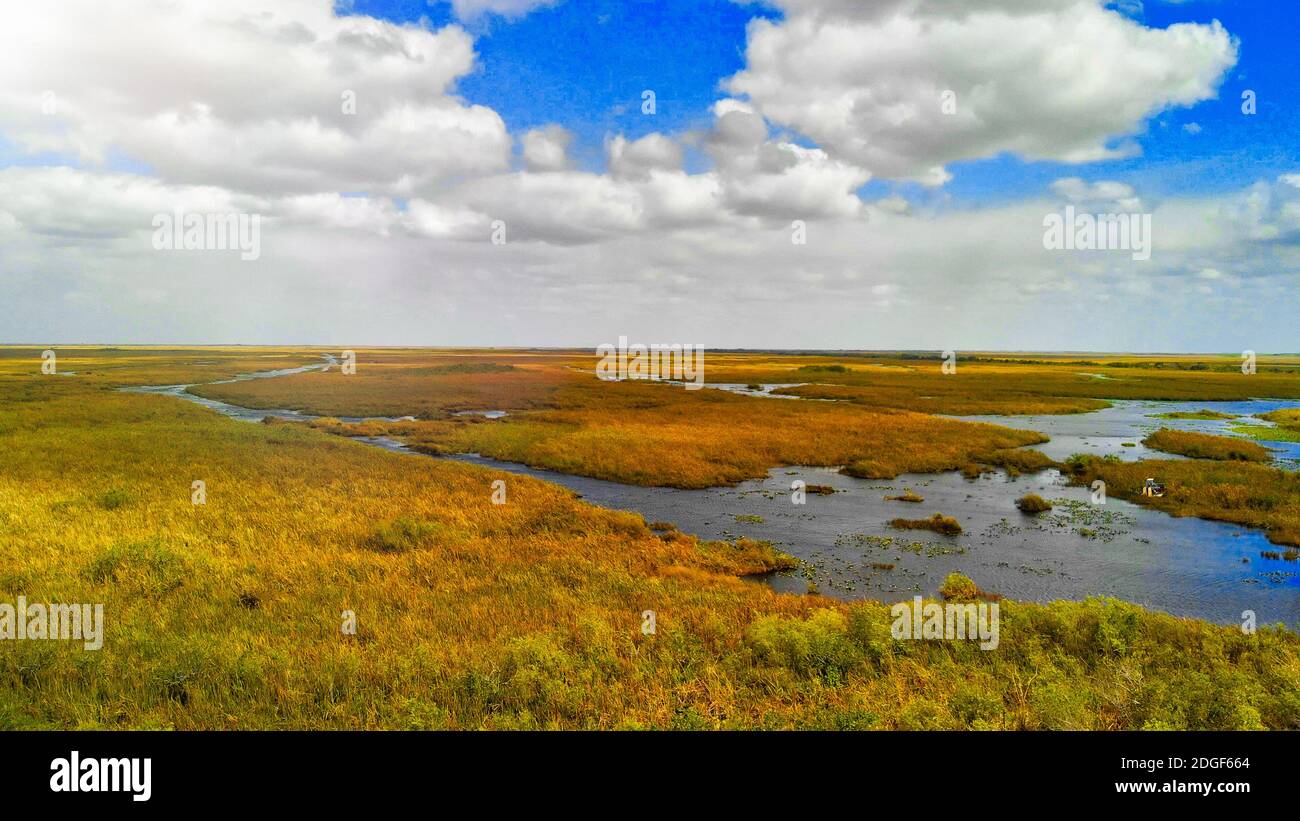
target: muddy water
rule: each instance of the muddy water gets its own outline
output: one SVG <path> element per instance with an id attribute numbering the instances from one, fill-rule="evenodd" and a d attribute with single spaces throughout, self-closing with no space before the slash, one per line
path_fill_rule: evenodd
<path id="1" fill-rule="evenodd" d="M 966 573 L 984 589 L 1015 599 L 1041 601 L 1109 595 L 1171 613 L 1228 624 L 1240 623 L 1243 610 L 1253 610 L 1259 623 L 1300 624 L 1300 563 L 1262 558 L 1261 550 L 1276 550 L 1259 531 L 1191 518 L 1175 518 L 1113 498 L 1093 505 L 1087 488 L 1069 486 L 1055 470 L 1013 479 L 1000 472 L 969 481 L 957 473 L 905 475 L 889 481 L 863 480 L 841 475 L 833 468 L 775 468 L 764 478 L 733 487 L 692 490 L 640 487 L 535 469 L 475 455 L 446 457 L 564 485 L 600 506 L 639 512 L 648 521 L 670 521 L 686 532 L 714 540 L 744 537 L 768 540 L 804 562 L 800 570 L 768 577 L 765 582 L 783 591 L 803 592 L 811 588 L 842 599 L 906 600 L 917 593 L 934 596 L 947 572 Z M 1217 433 L 1229 423 L 1152 419 L 1147 414 L 1206 408 L 1234 413 L 1255 413 L 1297 403 L 1179 403 L 1125 402 L 1105 411 L 1061 417 L 980 417 L 985 421 L 1043 431 L 1054 440 L 1038 447 L 1058 459 L 1077 452 L 1114 453 L 1124 458 L 1170 457 L 1124 446 L 1160 425 Z M 136 391 L 176 396 L 244 421 L 258 421 L 267 416 L 304 421 L 313 417 L 290 410 L 252 410 L 187 394 L 184 385 L 140 388 Z M 926 518 L 938 511 L 959 519 L 965 532 L 955 537 L 890 528 L 890 518 Z M 1031 491 L 1056 502 L 1053 511 L 1032 517 L 1018 513 L 1013 500 Z M 833 495 L 809 494 L 796 505 L 792 482 L 834 487 Z M 359 440 L 391 451 L 406 451 L 399 442 L 380 438 Z M 926 499 L 919 504 L 884 499 L 910 490 Z M 239 379 L 304 372 L 323 365 L 239 377 Z"/>

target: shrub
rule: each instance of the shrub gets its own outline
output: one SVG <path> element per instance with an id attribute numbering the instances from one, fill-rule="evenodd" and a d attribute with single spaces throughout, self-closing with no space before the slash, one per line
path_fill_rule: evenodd
<path id="1" fill-rule="evenodd" d="M 966 601 L 980 597 L 981 591 L 973 580 L 960 573 L 953 572 L 947 575 L 939 591 L 941 596 L 946 600 Z"/>
<path id="2" fill-rule="evenodd" d="M 1033 493 L 1024 496 L 1016 501 L 1016 506 L 1022 513 L 1029 514 L 1038 514 L 1052 509 L 1052 503 Z"/>
<path id="3" fill-rule="evenodd" d="M 760 618 L 746 630 L 746 642 L 754 651 L 757 658 L 766 663 L 783 667 L 804 675 L 816 676 L 836 682 L 842 681 L 844 673 L 864 659 L 862 652 L 848 637 L 846 614 L 834 610 L 822 609 L 816 611 L 806 620 L 773 615 Z"/>

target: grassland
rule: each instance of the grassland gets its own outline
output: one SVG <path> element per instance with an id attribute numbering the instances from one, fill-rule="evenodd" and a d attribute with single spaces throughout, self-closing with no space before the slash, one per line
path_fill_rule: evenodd
<path id="1" fill-rule="evenodd" d="M 511 416 L 501 420 L 446 416 L 413 422 L 348 424 L 323 419 L 315 426 L 345 435 L 385 435 L 401 437 L 418 451 L 431 453 L 472 452 L 542 468 L 632 484 L 695 488 L 726 485 L 764 476 L 771 468 L 787 465 L 843 466 L 847 474 L 867 478 L 889 478 L 903 473 L 951 470 L 975 463 L 995 464 L 1028 458 L 1011 450 L 1046 440 L 1039 434 L 891 409 L 871 410 L 849 404 L 789 402 L 743 396 L 715 390 L 686 391 L 674 386 L 641 382 L 607 383 L 566 371 L 556 374 L 544 372 L 530 380 L 554 379 L 548 400 L 556 409 L 532 410 L 502 400 L 494 409 L 511 410 Z M 312 396 L 331 382 L 350 392 L 373 390 L 386 397 L 383 386 L 356 388 L 350 377 L 327 373 L 196 388 L 201 395 L 255 407 L 301 407 L 358 416 L 371 409 L 390 416 L 409 415 L 420 403 L 370 396 L 358 404 L 294 402 L 281 393 L 301 386 Z M 442 401 L 443 391 L 460 396 L 462 385 L 446 386 L 443 379 L 424 379 L 429 388 L 423 407 Z M 393 377 L 394 391 L 407 391 L 406 377 Z M 498 398 L 515 394 L 515 388 L 503 388 Z M 459 399 L 442 410 L 463 409 Z M 502 381 L 524 378 L 510 373 Z"/>
<path id="2" fill-rule="evenodd" d="M 5 350 L 0 373 L 0 600 L 104 602 L 107 621 L 104 649 L 90 652 L 63 642 L 0 642 L 0 728 L 22 728 L 952 728 L 1300 728 L 1300 638 L 1267 626 L 1254 635 L 1104 599 L 1043 605 L 1002 602 L 1001 646 L 992 652 L 964 642 L 894 641 L 887 606 L 779 594 L 740 578 L 787 562 L 761 542 L 702 542 L 634 515 L 591 507 L 555 485 L 471 466 L 381 451 L 306 425 L 246 425 L 168 397 L 114 392 L 123 385 L 186 383 L 314 361 L 314 352 L 261 349 L 60 352 L 75 377 L 42 377 L 33 352 Z M 256 393 L 276 408 L 301 385 L 334 378 L 300 407 L 333 401 L 335 415 L 405 415 L 425 401 L 411 434 L 473 447 L 519 425 L 504 441 L 559 462 L 576 447 L 573 468 L 606 457 L 615 476 L 636 463 L 616 454 L 629 446 L 650 463 L 648 479 L 682 468 L 696 478 L 758 470 L 772 460 L 853 457 L 857 437 L 880 443 L 882 466 L 905 466 L 929 436 L 941 453 L 918 461 L 937 469 L 1023 441 L 999 428 L 935 420 L 913 412 L 757 399 L 647 385 L 619 385 L 597 398 L 574 387 L 567 365 L 520 353 L 512 371 L 400 371 L 450 364 L 426 352 L 372 352 L 387 358 L 404 394 L 371 396 L 338 373 L 215 387 Z M 488 422 L 446 418 L 453 409 L 488 400 L 525 418 Z M 1246 482 L 1260 464 L 1171 461 Z M 752 431 L 766 418 L 800 441 L 783 450 Z M 679 451 L 699 444 L 709 456 L 677 463 Z M 206 482 L 207 504 L 191 503 L 194 480 Z M 507 482 L 507 503 L 492 504 L 495 480 Z M 356 634 L 341 630 L 342 611 L 356 612 Z M 646 610 L 656 612 L 655 633 L 641 631 Z M 500 388 L 476 381 L 486 376 L 512 383 Z M 1114 473 L 1114 493 L 1129 487 Z"/>
<path id="3" fill-rule="evenodd" d="M 1163 428 L 1143 438 L 1142 443 L 1149 448 L 1192 458 L 1228 461 L 1268 462 L 1272 459 L 1269 450 L 1252 442 L 1238 438 Z"/>

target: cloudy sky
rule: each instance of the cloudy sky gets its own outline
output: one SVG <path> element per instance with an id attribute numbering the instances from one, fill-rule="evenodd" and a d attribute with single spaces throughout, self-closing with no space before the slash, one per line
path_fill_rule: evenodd
<path id="1" fill-rule="evenodd" d="M 25 0 L 0 7 L 0 343 L 313 343 L 333 345 L 594 345 L 619 338 L 725 347 L 1202 351 L 1300 351 L 1300 28 L 1288 3 L 1162 0 L 450 0 Z M 1149 261 L 1123 251 L 1045 249 L 1044 218 L 1070 206 L 1080 213 L 1150 213 L 1153 242 Z M 177 213 L 259 215 L 260 256 L 246 261 L 237 250 L 156 250 L 155 219 Z"/>

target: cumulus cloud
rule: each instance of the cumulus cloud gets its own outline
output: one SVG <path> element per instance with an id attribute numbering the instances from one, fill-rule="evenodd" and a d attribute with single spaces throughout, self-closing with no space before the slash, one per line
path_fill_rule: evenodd
<path id="1" fill-rule="evenodd" d="M 789 219 L 829 216 L 852 216 L 860 212 L 862 204 L 855 192 L 871 178 L 865 170 L 832 158 L 823 150 L 768 138 L 768 129 L 762 117 L 746 104 L 733 100 L 724 100 L 715 105 L 716 123 L 707 140 L 707 147 L 717 167 L 724 202 L 739 214 Z"/>
<path id="2" fill-rule="evenodd" d="M 683 155 L 682 147 L 675 141 L 660 133 L 652 133 L 634 141 L 630 141 L 621 135 L 614 137 L 608 146 L 609 164 L 610 172 L 617 177 L 630 178 L 646 177 L 653 170 L 673 171 L 681 168 Z"/>
<path id="3" fill-rule="evenodd" d="M 731 93 L 746 96 L 766 119 L 803 133 L 836 158 L 865 168 L 877 176 L 912 179 L 936 186 L 948 180 L 947 164 L 1011 152 L 1030 159 L 1085 163 L 1135 152 L 1135 144 L 1115 139 L 1141 131 L 1147 118 L 1165 108 L 1190 105 L 1213 97 L 1227 69 L 1236 63 L 1237 44 L 1220 24 L 1177 24 L 1164 29 L 1148 28 L 1094 0 L 993 0 L 977 4 L 956 0 L 888 0 L 863 4 L 854 0 L 775 0 L 786 16 L 778 21 L 759 19 L 750 23 L 745 69 L 726 82 Z"/>
<path id="4" fill-rule="evenodd" d="M 561 126 L 555 124 L 541 128 L 533 129 L 524 133 L 521 139 L 524 161 L 529 170 L 538 171 L 556 171 L 566 169 L 569 164 L 567 152 L 572 140 L 571 132 Z"/>
<path id="5" fill-rule="evenodd" d="M 168 182 L 216 185 L 271 193 L 368 190 L 410 195 L 464 173 L 497 171 L 508 164 L 511 141 L 501 117 L 486 107 L 466 104 L 450 92 L 455 81 L 474 67 L 472 37 L 455 25 L 434 32 L 419 25 L 397 25 L 364 16 L 336 16 L 331 0 L 287 0 L 269 6 L 260 0 L 148 5 L 126 14 L 120 4 L 67 0 L 54 9 L 37 3 L 6 7 L 0 31 L 0 131 L 21 150 L 57 154 L 87 165 L 102 165 L 114 156 L 128 156 Z"/>

